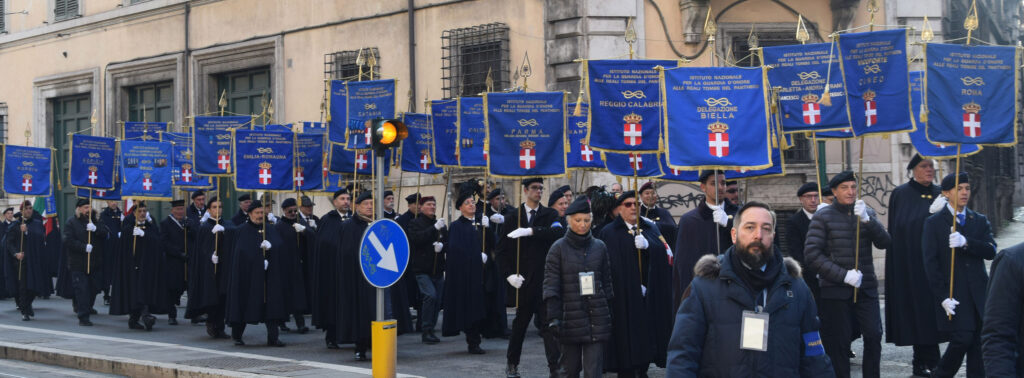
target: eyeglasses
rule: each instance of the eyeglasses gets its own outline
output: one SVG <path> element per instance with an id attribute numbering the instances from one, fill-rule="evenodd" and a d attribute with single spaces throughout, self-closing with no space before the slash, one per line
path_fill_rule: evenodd
<path id="1" fill-rule="evenodd" d="M 535 191 L 543 191 L 544 187 L 542 186 L 531 186 L 527 188 Z"/>
<path id="2" fill-rule="evenodd" d="M 725 191 L 730 194 L 734 194 L 738 192 L 738 189 L 729 189 Z"/>
<path id="3" fill-rule="evenodd" d="M 638 203 L 634 202 L 625 202 L 621 205 L 627 208 L 633 208 Z"/>

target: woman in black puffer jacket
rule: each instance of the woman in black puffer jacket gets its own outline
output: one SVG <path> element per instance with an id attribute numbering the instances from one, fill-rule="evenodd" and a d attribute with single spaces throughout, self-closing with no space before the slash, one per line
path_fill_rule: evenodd
<path id="1" fill-rule="evenodd" d="M 601 377 L 603 346 L 611 335 L 611 317 L 608 301 L 613 295 L 610 268 L 606 245 L 591 235 L 591 208 L 586 197 L 581 197 L 570 205 L 566 212 L 569 229 L 565 236 L 554 243 L 547 254 L 543 287 L 543 296 L 546 307 L 548 327 L 557 336 L 561 345 L 560 376 L 577 377 L 582 369 L 585 377 Z M 582 288 L 581 282 L 592 283 Z M 583 289 L 589 291 L 584 296 Z"/>

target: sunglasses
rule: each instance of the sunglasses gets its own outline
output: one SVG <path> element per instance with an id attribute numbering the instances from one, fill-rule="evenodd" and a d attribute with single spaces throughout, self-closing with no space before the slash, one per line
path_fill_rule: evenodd
<path id="1" fill-rule="evenodd" d="M 625 202 L 621 205 L 627 208 L 633 208 L 638 203 L 634 202 Z"/>

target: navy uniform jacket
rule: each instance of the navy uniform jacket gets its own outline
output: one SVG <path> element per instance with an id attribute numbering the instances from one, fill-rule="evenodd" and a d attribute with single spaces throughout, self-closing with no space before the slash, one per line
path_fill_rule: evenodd
<path id="1" fill-rule="evenodd" d="M 958 225 L 957 230 L 968 240 L 965 247 L 955 249 L 953 292 L 952 297 L 960 303 L 955 310 L 956 314 L 950 320 L 941 309 L 935 314 L 939 317 L 938 326 L 940 333 L 955 331 L 980 331 L 988 281 L 984 260 L 991 260 L 995 257 L 996 245 L 987 217 L 968 208 L 966 212 L 966 220 L 963 226 Z M 948 209 L 933 214 L 926 220 L 922 240 L 925 270 L 935 299 L 935 306 L 941 306 L 941 301 L 949 297 L 949 281 L 951 252 L 949 242 L 953 216 Z"/>

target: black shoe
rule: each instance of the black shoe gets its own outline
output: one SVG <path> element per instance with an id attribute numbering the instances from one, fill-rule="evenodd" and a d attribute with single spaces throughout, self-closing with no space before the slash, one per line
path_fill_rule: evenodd
<path id="1" fill-rule="evenodd" d="M 268 341 L 267 346 L 276 347 L 284 347 L 287 345 L 279 340 L 275 340 L 273 341 Z"/>
<path id="2" fill-rule="evenodd" d="M 354 357 L 355 361 L 367 361 L 368 359 L 365 351 L 356 351 Z"/>
<path id="3" fill-rule="evenodd" d="M 330 341 L 326 341 L 326 345 L 327 349 L 340 349 L 340 347 L 336 342 Z"/>
<path id="4" fill-rule="evenodd" d="M 918 377 L 931 377 L 932 375 L 932 369 L 926 366 L 915 366 L 913 369 L 913 376 Z"/>
<path id="5" fill-rule="evenodd" d="M 241 339 L 234 339 L 234 345 L 237 346 L 244 346 L 245 344 L 245 342 Z"/>
<path id="6" fill-rule="evenodd" d="M 26 312 L 28 316 L 33 317 L 35 316 L 34 309 L 31 307 L 29 307 Z"/>
<path id="7" fill-rule="evenodd" d="M 98 313 L 98 311 L 94 309 L 90 309 L 90 315 L 97 315 Z"/>
<path id="8" fill-rule="evenodd" d="M 304 326 L 299 328 L 296 331 L 300 334 L 304 334 L 308 333 L 310 329 L 307 327 Z"/>
<path id="9" fill-rule="evenodd" d="M 23 316 L 22 320 L 25 321 L 30 321 L 31 319 L 29 315 L 27 314 L 23 314 Z"/>
<path id="10" fill-rule="evenodd" d="M 213 338 L 218 339 L 229 339 L 231 338 L 229 335 L 222 331 L 218 332 L 220 333 L 215 333 L 213 336 Z"/>
<path id="11" fill-rule="evenodd" d="M 291 332 L 291 329 L 284 324 L 280 324 L 282 325 L 279 325 L 279 330 L 283 332 Z"/>
<path id="12" fill-rule="evenodd" d="M 129 327 L 130 329 L 141 330 L 145 329 L 145 327 L 137 321 L 129 321 Z"/>
<path id="13" fill-rule="evenodd" d="M 468 352 L 471 354 L 477 354 L 477 355 L 487 353 L 482 349 L 481 349 L 479 345 L 472 345 L 468 346 Z"/>
<path id="14" fill-rule="evenodd" d="M 110 304 L 110 299 L 109 297 L 105 297 L 103 300 L 103 302 L 105 306 L 109 306 Z"/>
<path id="15" fill-rule="evenodd" d="M 171 325 L 178 325 L 176 318 L 169 318 L 168 320 L 168 324 Z"/>
<path id="16" fill-rule="evenodd" d="M 857 357 L 856 353 L 852 350 L 850 350 L 849 353 L 848 358 L 852 359 Z"/>
<path id="17" fill-rule="evenodd" d="M 440 338 L 439 340 L 433 333 L 428 331 L 429 332 L 424 332 L 421 337 L 422 342 L 426 344 L 436 344 L 440 342 Z"/>
<path id="18" fill-rule="evenodd" d="M 79 321 L 79 325 L 82 326 L 93 326 L 93 324 L 90 320 L 86 319 L 80 319 Z"/>
<path id="19" fill-rule="evenodd" d="M 516 364 L 508 364 L 506 368 L 506 377 L 509 378 L 519 378 L 520 376 L 519 372 L 518 371 L 518 365 Z"/>
<path id="20" fill-rule="evenodd" d="M 204 323 L 207 321 L 207 317 L 205 316 L 199 316 L 191 319 L 191 324 L 195 325 Z"/>
<path id="21" fill-rule="evenodd" d="M 156 321 L 155 317 L 151 315 L 148 315 L 143 317 L 143 323 L 147 331 L 151 331 Z"/>

